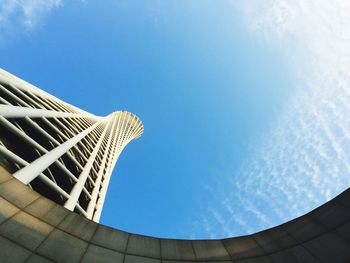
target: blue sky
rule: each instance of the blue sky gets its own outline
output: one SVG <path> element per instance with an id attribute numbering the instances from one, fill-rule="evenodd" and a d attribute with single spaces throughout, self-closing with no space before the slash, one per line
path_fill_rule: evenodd
<path id="1" fill-rule="evenodd" d="M 350 21 L 347 15 L 350 7 L 345 1 L 248 1 L 203 0 L 199 1 L 102 1 L 26 0 L 5 0 L 0 3 L 0 67 L 20 77 L 70 103 L 98 115 L 104 115 L 119 109 L 131 111 L 143 121 L 146 130 L 141 138 L 130 143 L 120 157 L 113 175 L 100 223 L 131 232 L 161 237 L 186 238 L 217 238 L 250 233 L 279 224 L 302 214 L 323 203 L 349 187 L 350 157 L 350 121 L 349 117 L 350 93 L 350 56 L 349 51 Z"/>

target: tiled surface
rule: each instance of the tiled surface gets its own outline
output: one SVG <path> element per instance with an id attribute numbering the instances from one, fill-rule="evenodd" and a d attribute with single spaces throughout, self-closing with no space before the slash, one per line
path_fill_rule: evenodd
<path id="1" fill-rule="evenodd" d="M 0 217 L 0 224 L 12 216 L 17 212 L 20 210 L 15 206 L 6 200 L 0 197 L 0 212 L 1 210 Z"/>
<path id="2" fill-rule="evenodd" d="M 0 184 L 0 190 L 1 196 L 5 196 L 7 200 L 16 206 L 20 208 L 24 208 L 35 200 L 41 196 L 36 192 L 32 191 L 26 186 L 15 179 L 12 179 L 12 180 L 4 182 L 5 183 Z"/>
<path id="3" fill-rule="evenodd" d="M 123 263 L 124 258 L 124 254 L 108 249 L 101 247 L 93 245 L 90 245 L 87 250 L 83 258 L 82 262 L 86 263 L 89 262 L 93 263 L 97 262 L 114 263 Z"/>
<path id="4" fill-rule="evenodd" d="M 231 258 L 226 249 L 220 240 L 199 240 L 194 242 L 193 243 L 192 241 L 196 256 L 198 260 L 209 260 L 207 259 L 214 260 L 230 260 Z"/>
<path id="5" fill-rule="evenodd" d="M 350 221 L 340 226 L 336 229 L 337 233 L 345 239 L 349 241 L 350 241 Z"/>
<path id="6" fill-rule="evenodd" d="M 160 240 L 158 239 L 144 236 L 136 235 L 130 235 L 127 248 L 127 253 L 130 254 L 141 256 L 145 256 L 155 258 L 160 258 Z"/>
<path id="7" fill-rule="evenodd" d="M 33 250 L 37 248 L 40 244 L 53 229 L 53 227 L 23 212 L 19 212 L 10 219 L 12 220 L 8 220 L 4 223 L 0 225 L 0 235 L 18 243 L 28 249 Z"/>
<path id="8" fill-rule="evenodd" d="M 9 262 L 23 262 L 30 256 L 31 252 L 28 250 L 22 247 L 7 239 L 0 236 L 0 251 L 1 249 L 0 258 L 0 262 L 4 263 Z"/>
<path id="9" fill-rule="evenodd" d="M 84 254 L 88 246 L 88 243 L 64 232 L 60 230 L 55 229 L 48 237 L 39 247 L 36 251 L 38 254 L 45 256 L 50 259 L 52 259 L 58 262 L 79 262 Z"/>
<path id="10" fill-rule="evenodd" d="M 350 242 L 345 241 L 343 238 L 339 237 L 335 231 L 328 233 L 319 237 L 304 243 L 305 248 L 318 258 L 320 261 L 327 262 L 343 262 L 345 258 L 350 263 Z"/>
<path id="11" fill-rule="evenodd" d="M 160 239 L 127 233 L 94 223 L 40 196 L 15 179 L 10 179 L 0 168 L 0 262 L 85 262 L 146 263 L 227 262 L 253 263 L 258 262 L 350 262 L 350 213 L 349 190 L 333 200 L 308 214 L 277 227 L 247 236 L 218 240 L 182 240 Z"/>
<path id="12" fill-rule="evenodd" d="M 126 255 L 124 263 L 161 263 L 160 259 L 156 259 L 143 257 L 128 255 Z"/>
<path id="13" fill-rule="evenodd" d="M 128 238 L 128 234 L 125 232 L 113 229 L 102 225 L 98 225 L 97 229 L 91 241 L 91 243 L 111 249 L 124 252 L 126 249 Z"/>
<path id="14" fill-rule="evenodd" d="M 180 240 L 162 239 L 161 242 L 161 250 L 162 258 L 164 258 L 174 260 L 195 260 L 196 258 L 193 248 L 192 242 L 190 241 L 184 240 Z"/>
<path id="15" fill-rule="evenodd" d="M 272 231 L 265 231 L 254 234 L 253 236 L 256 241 L 259 245 L 264 251 L 266 253 L 270 253 L 293 246 L 295 243 L 295 239 L 290 236 L 282 227 L 277 227 Z"/>
<path id="16" fill-rule="evenodd" d="M 27 259 L 26 263 L 53 263 L 54 261 L 48 259 L 38 255 L 34 254 L 32 254 L 28 260 Z"/>
<path id="17" fill-rule="evenodd" d="M 322 206 L 314 212 L 312 216 L 316 221 L 325 226 L 328 228 L 333 228 L 346 222 L 350 220 L 350 209 L 347 207 L 343 205 L 336 202 L 331 202 Z"/>
<path id="18" fill-rule="evenodd" d="M 44 197 L 41 197 L 37 199 L 32 203 L 26 207 L 25 207 L 24 211 L 36 217 L 53 226 L 57 226 L 63 219 L 63 218 L 69 214 L 69 211 L 68 211 L 64 209 L 59 205 Z"/>
<path id="19" fill-rule="evenodd" d="M 265 256 L 258 256 L 260 257 L 256 257 L 241 259 L 235 260 L 234 263 L 273 263 L 273 261 L 269 258 L 271 257 Z M 280 261 L 275 261 L 278 262 Z"/>
<path id="20" fill-rule="evenodd" d="M 273 261 L 274 262 L 292 263 L 297 262 L 302 262 L 315 263 L 320 262 L 302 246 L 297 246 L 291 248 L 282 250 L 278 252 L 271 254 L 270 257 Z"/>
<path id="21" fill-rule="evenodd" d="M 320 235 L 324 234 L 329 231 L 327 228 L 316 221 L 308 215 L 305 216 L 294 220 L 293 220 L 282 226 L 284 230 L 298 242 L 301 243 L 314 238 Z"/>
<path id="22" fill-rule="evenodd" d="M 0 166 L 0 184 L 9 180 L 12 179 L 12 175 L 7 172 L 4 168 Z"/>
<path id="23" fill-rule="evenodd" d="M 75 213 L 69 213 L 67 217 L 65 217 L 63 221 L 58 225 L 58 228 L 77 237 L 86 241 L 90 241 L 97 227 L 97 224 Z"/>
<path id="24" fill-rule="evenodd" d="M 263 255 L 264 253 L 261 247 L 252 236 L 241 236 L 243 237 L 232 238 L 223 240 L 223 243 L 227 250 L 230 255 L 231 255 L 232 259 L 239 259 L 249 257 L 254 257 Z"/>

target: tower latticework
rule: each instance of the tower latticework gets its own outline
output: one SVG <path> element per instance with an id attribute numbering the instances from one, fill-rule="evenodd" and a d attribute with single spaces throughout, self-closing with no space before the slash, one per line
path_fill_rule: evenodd
<path id="1" fill-rule="evenodd" d="M 138 117 L 126 111 L 116 111 L 104 117 L 96 116 L 71 105 L 16 77 L 5 71 L 0 69 L 0 164 L 18 179 L 43 195 L 71 210 L 81 214 L 88 218 L 98 222 L 100 217 L 112 171 L 123 148 L 132 140 L 139 137 L 143 132 L 143 126 Z"/>

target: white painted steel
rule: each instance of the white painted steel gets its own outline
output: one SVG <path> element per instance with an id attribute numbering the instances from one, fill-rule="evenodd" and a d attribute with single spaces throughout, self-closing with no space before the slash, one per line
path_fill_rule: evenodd
<path id="1" fill-rule="evenodd" d="M 43 117 L 50 118 L 55 117 L 64 118 L 73 117 L 71 118 L 78 117 L 86 117 L 85 115 L 81 114 L 71 113 L 65 112 L 49 111 L 51 110 L 40 109 L 30 108 L 18 106 L 0 105 L 0 115 L 6 118 L 21 118 L 25 117 L 38 118 Z"/>
<path id="2" fill-rule="evenodd" d="M 116 135 L 114 139 L 112 148 L 115 153 L 108 164 L 108 167 L 104 177 L 96 206 L 96 211 L 92 219 L 97 222 L 99 222 L 107 191 L 112 171 L 116 164 L 118 158 L 121 152 L 128 142 L 134 138 L 138 137 L 142 134 L 143 130 L 142 124 L 136 116 L 128 112 L 121 111 L 113 113 L 115 118 L 117 118 L 117 126 L 114 134 Z"/>
<path id="3" fill-rule="evenodd" d="M 25 167 L 18 171 L 13 174 L 14 177 L 26 184 L 30 183 L 34 179 L 42 172 L 46 169 L 59 158 L 83 138 L 87 135 L 101 123 L 101 121 L 96 123 L 92 126 L 74 137 L 63 143 L 44 155 L 35 160 L 31 163 Z"/>
<path id="4" fill-rule="evenodd" d="M 99 117 L 66 103 L 51 95 L 5 71 L 0 68 L 0 158 L 0 165 L 6 165 L 2 160 L 15 164 L 7 169 L 17 169 L 12 173 L 17 178 L 40 192 L 37 180 L 42 182 L 58 195 L 52 200 L 60 203 L 64 202 L 66 207 L 98 222 L 100 217 L 112 171 L 124 147 L 132 140 L 139 137 L 143 132 L 143 126 L 140 120 L 134 115 L 125 111 L 114 112 L 105 117 Z M 81 204 L 80 197 L 84 192 L 85 198 Z"/>
<path id="5" fill-rule="evenodd" d="M 8 72 L 0 68 L 0 83 L 4 83 L 10 85 L 12 85 L 21 90 L 24 91 L 35 94 L 43 98 L 52 100 L 57 102 L 62 103 L 75 110 L 76 112 L 84 114 L 92 118 L 98 118 L 98 116 L 96 116 L 90 113 L 76 107 L 60 100 L 60 99 L 40 89 L 27 82 Z"/>
<path id="6" fill-rule="evenodd" d="M 70 196 L 68 200 L 66 202 L 64 206 L 65 207 L 70 210 L 74 210 L 74 209 L 78 202 L 79 197 L 83 189 L 85 183 L 88 177 L 90 171 L 94 162 L 95 162 L 96 157 L 101 145 L 108 127 L 106 126 L 102 134 L 102 135 L 96 145 L 88 160 L 88 161 L 84 167 L 84 168 L 78 179 L 78 181 L 74 186 L 71 192 L 70 191 Z"/>
<path id="7" fill-rule="evenodd" d="M 15 154 L 10 151 L 5 147 L 1 145 L 0 146 L 0 153 L 6 156 L 11 159 L 18 164 L 22 165 L 23 166 L 29 165 L 30 164 Z M 67 198 L 69 197 L 69 194 L 59 187 L 53 182 L 49 179 L 42 173 L 41 172 L 38 176 L 42 181 L 54 190 L 61 194 L 62 195 Z"/>
<path id="8" fill-rule="evenodd" d="M 103 157 L 98 173 L 94 189 L 93 190 L 91 200 L 89 203 L 87 210 L 87 217 L 88 219 L 92 219 L 93 214 L 96 207 L 96 203 L 100 189 L 100 187 L 103 175 L 104 175 L 104 171 L 108 155 L 108 151 L 109 152 L 112 139 L 112 132 L 108 137 L 108 141 L 104 151 Z M 116 122 L 115 118 L 113 118 L 112 131 L 114 130 L 115 124 Z"/>

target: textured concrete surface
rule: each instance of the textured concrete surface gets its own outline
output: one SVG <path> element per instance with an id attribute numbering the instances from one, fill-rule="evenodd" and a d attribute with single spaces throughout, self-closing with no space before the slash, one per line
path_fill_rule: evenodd
<path id="1" fill-rule="evenodd" d="M 303 216 L 281 225 L 261 232 L 246 236 L 217 240 L 185 240 L 161 239 L 128 233 L 95 223 L 62 207 L 38 194 L 17 180 L 0 167 L 0 262 L 90 262 L 141 263 L 212 262 L 240 262 L 244 263 L 263 262 L 350 262 L 350 189 L 344 192 L 329 202 Z"/>

